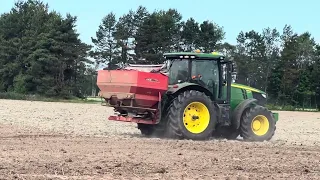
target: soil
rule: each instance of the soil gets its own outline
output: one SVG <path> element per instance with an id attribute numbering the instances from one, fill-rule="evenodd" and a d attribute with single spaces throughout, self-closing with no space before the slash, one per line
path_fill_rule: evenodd
<path id="1" fill-rule="evenodd" d="M 173 140 L 143 137 L 133 123 L 109 121 L 106 117 L 113 113 L 113 109 L 97 104 L 56 103 L 6 100 L 0 100 L 0 179 L 149 179 L 233 179 L 237 180 L 258 179 L 320 179 L 320 113 L 302 112 L 280 112 L 276 133 L 272 141 L 255 143 L 251 142 L 244 142 L 240 139 L 232 141 L 222 140 L 199 141 L 181 140 Z"/>

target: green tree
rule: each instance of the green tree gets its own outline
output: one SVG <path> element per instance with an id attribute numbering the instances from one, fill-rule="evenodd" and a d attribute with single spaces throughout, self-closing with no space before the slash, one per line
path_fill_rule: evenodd
<path id="1" fill-rule="evenodd" d="M 278 29 L 272 29 L 268 27 L 269 28 L 263 29 L 262 36 L 264 40 L 264 48 L 265 46 L 264 55 L 264 62 L 263 64 L 265 65 L 264 72 L 265 72 L 264 74 L 263 72 L 265 81 L 264 82 L 264 91 L 267 91 L 269 83 L 269 79 L 272 69 L 276 68 L 275 67 L 276 62 L 279 60 L 280 56 L 280 48 L 278 45 L 280 42 L 280 33 L 276 30 Z"/>
<path id="2" fill-rule="evenodd" d="M 25 2 L 18 1 L 9 13 L 3 14 L 0 18 L 0 35 L 1 39 L 0 46 L 0 60 L 3 65 L 0 69 L 1 79 L 1 91 L 13 91 L 19 93 L 28 93 L 52 96 L 61 96 L 68 97 L 75 94 L 74 88 L 76 82 L 75 78 L 78 70 L 76 64 L 86 63 L 88 61 L 85 57 L 89 47 L 80 41 L 74 29 L 76 18 L 69 15 L 65 18 L 55 12 L 48 12 L 48 5 L 39 1 L 29 0 Z"/>
<path id="3" fill-rule="evenodd" d="M 320 80 L 319 76 L 320 72 L 320 45 L 316 45 L 315 50 L 315 55 L 314 62 L 312 66 L 311 77 L 311 84 L 309 85 L 313 86 L 310 88 L 313 89 L 315 93 L 314 100 L 317 108 L 320 110 Z"/>
<path id="4" fill-rule="evenodd" d="M 102 23 L 100 24 L 98 29 L 96 33 L 96 37 L 95 38 L 91 38 L 94 45 L 95 45 L 95 49 L 91 52 L 91 56 L 95 58 L 98 64 L 102 64 L 100 63 L 107 64 L 111 67 L 119 63 L 119 59 L 120 54 L 119 45 L 116 40 L 115 37 L 116 30 L 116 26 L 117 20 L 116 22 L 115 14 L 111 12 L 102 19 Z"/>
<path id="5" fill-rule="evenodd" d="M 144 20 L 138 29 L 136 34 L 135 37 L 135 41 L 136 43 L 135 48 L 136 60 L 145 59 L 149 62 L 154 62 L 160 58 L 159 51 L 159 43 L 161 43 L 161 39 L 159 36 L 159 31 L 160 27 L 158 19 L 158 14 L 154 12 L 144 19 Z"/>
<path id="6" fill-rule="evenodd" d="M 264 70 L 264 57 L 265 47 L 264 40 L 261 34 L 253 30 L 248 32 L 240 32 L 237 39 L 238 44 L 237 45 L 237 53 L 235 56 L 235 60 L 239 69 L 238 82 L 243 83 L 263 90 L 263 80 L 265 71 Z"/>
<path id="7" fill-rule="evenodd" d="M 193 51 L 199 48 L 197 43 L 199 38 L 200 31 L 199 27 L 199 23 L 194 20 L 193 18 L 189 18 L 182 26 L 181 37 L 183 44 L 184 48 L 182 48 L 186 51 Z"/>
<path id="8" fill-rule="evenodd" d="M 160 11 L 158 17 L 160 22 L 160 26 L 159 33 L 161 39 L 162 37 L 162 43 L 160 44 L 161 48 L 161 53 L 163 53 L 169 51 L 173 52 L 176 51 L 181 51 L 182 49 L 181 45 L 182 41 L 181 36 L 182 21 L 181 23 L 182 17 L 182 15 L 175 9 L 169 9 L 166 11 Z"/>
<path id="9" fill-rule="evenodd" d="M 121 55 L 119 61 L 123 63 L 125 63 L 129 60 L 132 60 L 132 54 L 131 54 L 127 51 L 132 50 L 131 45 L 132 47 L 132 41 L 129 40 L 132 39 L 134 35 L 134 26 L 133 22 L 134 18 L 134 13 L 131 9 L 128 14 L 126 14 L 119 18 L 119 19 L 115 26 L 116 27 L 115 31 L 114 36 L 120 49 L 121 49 Z"/>
<path id="10" fill-rule="evenodd" d="M 246 32 L 240 32 L 237 39 L 238 43 L 237 48 L 235 55 L 235 60 L 237 63 L 239 70 L 239 78 L 238 82 L 242 83 L 267 91 L 269 78 L 271 71 L 274 67 L 274 63 L 279 59 L 279 49 L 278 44 L 280 35 L 276 29 L 267 28 L 262 30 L 262 34 L 253 30 Z"/>
<path id="11" fill-rule="evenodd" d="M 223 29 L 223 28 L 216 24 L 209 21 L 205 21 L 200 24 L 200 30 L 199 35 L 196 42 L 197 46 L 204 52 L 208 52 L 209 53 L 214 51 L 218 48 L 217 45 L 223 40 L 224 40 L 225 33 Z"/>
<path id="12" fill-rule="evenodd" d="M 131 63 L 136 63 L 140 57 L 138 57 L 136 53 L 137 49 L 137 47 L 136 49 L 137 43 L 136 39 L 140 38 L 138 33 L 140 28 L 145 20 L 149 15 L 149 13 L 145 7 L 141 6 L 140 6 L 135 10 L 137 11 L 130 10 L 128 14 L 123 15 L 119 20 L 117 25 L 117 29 L 120 31 L 117 34 L 117 39 L 120 39 L 121 46 L 123 46 L 122 51 L 122 57 L 127 59 Z"/>
<path id="13" fill-rule="evenodd" d="M 148 64 L 149 62 L 156 63 L 160 63 L 163 61 L 162 54 L 167 51 L 176 51 L 181 49 L 180 45 L 181 39 L 180 33 L 181 23 L 181 15 L 177 11 L 173 9 L 169 9 L 168 11 L 156 11 L 146 17 L 140 26 L 135 36 L 135 43 L 136 41 L 135 52 L 138 59 L 146 59 Z"/>

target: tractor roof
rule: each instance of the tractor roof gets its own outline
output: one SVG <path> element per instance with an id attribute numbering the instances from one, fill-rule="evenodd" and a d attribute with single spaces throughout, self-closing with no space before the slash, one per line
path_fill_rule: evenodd
<path id="1" fill-rule="evenodd" d="M 179 56 L 189 56 L 190 59 L 190 56 L 194 56 L 194 58 L 207 59 L 217 59 L 222 60 L 226 57 L 225 56 L 219 53 L 215 52 L 209 53 L 193 52 L 175 52 L 171 53 L 164 53 L 164 56 L 170 58 L 180 58 L 178 57 L 182 58 Z"/>

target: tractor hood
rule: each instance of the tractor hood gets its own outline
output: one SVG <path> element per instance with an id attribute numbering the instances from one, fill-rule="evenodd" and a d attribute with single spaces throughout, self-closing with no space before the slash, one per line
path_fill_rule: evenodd
<path id="1" fill-rule="evenodd" d="M 234 83 L 232 83 L 231 86 L 237 88 L 244 89 L 248 91 L 257 92 L 257 93 L 266 94 L 266 92 L 260 90 L 252 87 L 240 84 Z"/>

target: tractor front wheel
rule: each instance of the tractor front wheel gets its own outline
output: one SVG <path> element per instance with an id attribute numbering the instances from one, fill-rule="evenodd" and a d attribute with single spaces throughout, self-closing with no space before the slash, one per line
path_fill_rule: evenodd
<path id="1" fill-rule="evenodd" d="M 241 121 L 240 128 L 240 134 L 243 138 L 244 140 L 253 141 L 266 141 L 270 140 L 273 136 L 275 132 L 276 126 L 276 122 L 272 114 L 267 108 L 262 106 L 257 105 L 253 107 L 252 107 L 247 111 L 243 114 Z"/>
<path id="2" fill-rule="evenodd" d="M 167 129 L 166 127 L 167 136 L 171 138 L 185 139 L 200 140 L 205 140 L 211 137 L 213 131 L 217 120 L 217 115 L 215 107 L 211 100 L 202 92 L 197 91 L 193 90 L 189 90 L 184 92 L 180 94 L 174 99 L 169 108 L 167 116 Z"/>

